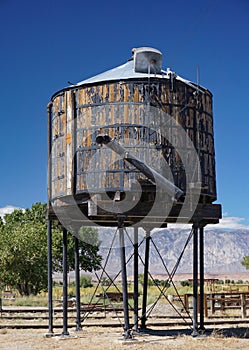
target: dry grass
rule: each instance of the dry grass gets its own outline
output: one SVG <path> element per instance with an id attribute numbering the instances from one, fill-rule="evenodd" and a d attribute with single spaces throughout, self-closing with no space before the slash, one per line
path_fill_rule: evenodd
<path id="1" fill-rule="evenodd" d="M 92 328 L 86 328 L 81 332 L 74 332 L 70 329 L 70 337 L 64 337 L 59 335 L 51 337 L 44 337 L 44 331 L 31 329 L 27 330 L 5 329 L 0 329 L 0 349 L 17 350 L 35 350 L 56 349 L 61 350 L 82 349 L 86 348 L 89 350 L 118 350 L 122 349 L 137 350 L 164 350 L 168 349 L 175 350 L 179 349 L 190 350 L 211 349 L 228 350 L 226 349 L 236 350 L 249 349 L 249 339 L 243 337 L 244 330 L 238 333 L 238 329 L 231 329 L 229 336 L 221 330 L 216 330 L 207 337 L 193 338 L 190 335 L 178 334 L 178 331 L 173 332 L 163 330 L 153 331 L 151 335 L 137 335 L 134 340 L 124 341 L 122 335 L 122 330 L 116 330 L 109 328 L 94 327 Z"/>
<path id="2" fill-rule="evenodd" d="M 176 330 L 157 327 L 156 331 L 152 331 L 150 335 L 146 334 L 136 335 L 134 339 L 130 341 L 124 341 L 122 334 L 122 328 L 85 327 L 83 323 L 84 331 L 75 333 L 71 328 L 69 337 L 61 337 L 62 330 L 55 331 L 58 335 L 51 337 L 44 337 L 45 329 L 29 329 L 25 330 L 9 329 L 0 329 L 0 350 L 43 350 L 48 349 L 69 350 L 73 349 L 102 350 L 118 350 L 122 349 L 133 350 L 161 350 L 168 349 L 175 350 L 179 349 L 188 350 L 214 349 L 225 350 L 238 350 L 249 349 L 249 329 L 236 327 L 232 328 L 216 328 L 208 331 L 208 336 L 204 337 L 194 338 L 186 334 L 186 329 L 180 327 Z M 150 300 L 154 302 L 158 294 L 158 289 L 152 285 L 149 289 L 148 303 Z M 87 288 L 81 291 L 85 302 L 92 296 L 93 288 Z M 162 300 L 156 313 L 163 312 L 167 305 L 166 301 Z M 55 297 L 61 298 L 61 288 L 55 288 Z M 42 321 L 37 319 L 28 321 L 33 324 Z M 42 295 L 37 299 L 42 299 L 45 304 L 46 295 Z M 31 301 L 22 299 L 24 304 Z M 165 314 L 169 315 L 168 309 Z M 32 302 L 35 300 L 30 298 Z"/>

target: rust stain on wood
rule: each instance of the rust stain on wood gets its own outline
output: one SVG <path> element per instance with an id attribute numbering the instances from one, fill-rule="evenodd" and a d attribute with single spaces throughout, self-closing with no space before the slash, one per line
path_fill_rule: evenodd
<path id="1" fill-rule="evenodd" d="M 66 142 L 69 146 L 71 144 L 72 138 L 71 133 L 67 133 L 66 136 Z"/>

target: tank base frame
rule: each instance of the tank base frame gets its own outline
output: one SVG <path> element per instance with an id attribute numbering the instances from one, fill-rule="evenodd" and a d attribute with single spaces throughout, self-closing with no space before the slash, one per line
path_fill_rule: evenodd
<path id="1" fill-rule="evenodd" d="M 125 215 L 124 226 L 138 225 L 141 220 L 143 221 L 143 225 L 152 225 L 155 227 L 167 227 L 168 223 L 187 223 L 191 224 L 198 223 L 202 225 L 213 224 L 217 224 L 222 217 L 220 204 L 212 204 L 208 203 L 204 204 L 199 203 L 196 207 L 195 211 L 190 216 L 189 212 L 189 208 L 184 209 L 183 204 L 177 203 L 172 205 L 172 203 L 167 204 L 163 203 L 164 207 L 163 211 L 169 213 L 167 217 L 162 216 L 162 211 L 153 211 L 153 215 L 148 215 L 152 205 L 148 202 L 141 203 L 125 213 L 116 209 L 116 214 L 105 209 L 108 203 L 104 200 L 99 200 L 93 211 L 91 209 L 91 215 L 89 215 L 89 202 L 77 204 L 78 211 L 75 210 L 75 205 L 71 205 L 64 202 L 63 205 L 56 206 L 56 211 L 52 205 L 48 207 L 47 214 L 47 218 L 50 220 L 58 220 L 58 217 L 63 216 L 68 224 L 77 224 L 77 222 L 87 226 L 94 226 L 98 225 L 108 227 L 117 227 L 117 217 L 121 214 Z M 79 209 L 82 214 L 82 215 L 79 214 Z"/>

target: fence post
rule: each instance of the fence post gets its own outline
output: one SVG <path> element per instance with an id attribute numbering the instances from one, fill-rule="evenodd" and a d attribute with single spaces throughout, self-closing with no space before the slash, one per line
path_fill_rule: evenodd
<path id="1" fill-rule="evenodd" d="M 213 292 L 211 295 L 211 313 L 214 314 L 215 312 L 215 295 Z"/>
<path id="2" fill-rule="evenodd" d="M 224 312 L 225 310 L 225 296 L 226 295 L 222 294 L 220 300 L 221 311 Z"/>
<path id="3" fill-rule="evenodd" d="M 208 316 L 208 309 L 207 300 L 207 296 L 208 295 L 204 294 L 204 314 L 206 319 Z"/>
<path id="4" fill-rule="evenodd" d="M 188 294 L 184 294 L 184 304 L 186 311 L 189 311 L 189 295 Z"/>
<path id="5" fill-rule="evenodd" d="M 240 294 L 241 302 L 241 314 L 242 318 L 246 318 L 246 301 L 245 294 L 241 293 L 243 294 Z"/>

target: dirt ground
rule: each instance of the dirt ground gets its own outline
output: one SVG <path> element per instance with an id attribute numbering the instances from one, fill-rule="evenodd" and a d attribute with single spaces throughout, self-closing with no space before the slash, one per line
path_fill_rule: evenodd
<path id="1" fill-rule="evenodd" d="M 249 330 L 244 327 L 207 329 L 207 335 L 195 338 L 192 337 L 189 332 L 183 329 L 154 329 L 150 328 L 146 333 L 137 335 L 131 340 L 125 341 L 122 335 L 122 329 L 118 329 L 98 327 L 89 327 L 80 332 L 76 332 L 72 329 L 69 330 L 69 336 L 63 337 L 59 332 L 51 337 L 46 337 L 45 331 L 40 329 L 0 329 L 0 350 L 43 350 L 48 349 L 69 350 L 73 349 L 102 350 L 118 350 L 122 349 L 137 350 L 143 349 L 154 350 L 162 350 L 167 349 L 174 350 L 178 349 L 191 350 L 210 349 L 226 350 L 228 349 L 235 350 L 249 349 Z"/>

